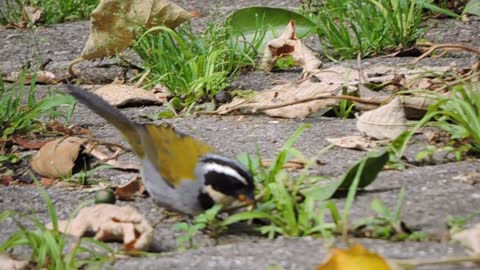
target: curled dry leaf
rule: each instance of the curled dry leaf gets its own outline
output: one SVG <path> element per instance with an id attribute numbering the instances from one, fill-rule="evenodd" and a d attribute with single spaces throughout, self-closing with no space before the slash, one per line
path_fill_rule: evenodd
<path id="1" fill-rule="evenodd" d="M 288 118 L 304 118 L 323 109 L 338 103 L 338 100 L 330 99 L 321 99 L 295 104 L 296 100 L 326 96 L 331 96 L 337 92 L 339 85 L 333 85 L 322 83 L 314 83 L 310 81 L 306 81 L 298 85 L 291 83 L 276 86 L 271 89 L 265 90 L 259 93 L 252 98 L 246 99 L 236 97 L 231 103 L 225 104 L 219 107 L 217 111 L 220 115 L 228 111 L 235 107 L 240 106 L 253 112 L 261 111 L 270 116 Z M 291 103 L 290 105 L 266 110 L 264 108 L 277 105 Z"/>
<path id="2" fill-rule="evenodd" d="M 22 19 L 25 24 L 34 24 L 41 19 L 44 14 L 44 13 L 40 8 L 36 7 L 28 6 L 24 6 L 22 10 Z"/>
<path id="3" fill-rule="evenodd" d="M 97 7 L 92 12 L 90 18 L 91 24 L 89 37 L 80 57 L 70 62 L 68 69 L 70 74 L 74 76 L 72 68 L 74 64 L 84 60 L 113 56 L 130 46 L 134 39 L 142 30 L 161 25 L 165 25 L 171 28 L 174 28 L 187 20 L 191 18 L 191 14 L 179 6 L 168 0 L 101 0 Z"/>
<path id="4" fill-rule="evenodd" d="M 295 62 L 299 65 L 303 67 L 303 74 L 313 74 L 317 72 L 322 65 L 322 62 L 317 57 L 313 51 L 304 45 L 302 43 L 296 36 L 295 31 L 295 24 L 294 20 L 291 20 L 284 31 L 281 36 L 268 42 L 263 55 L 260 66 L 263 69 L 268 71 L 272 70 L 277 60 L 282 57 L 288 56 L 292 56 Z"/>
<path id="5" fill-rule="evenodd" d="M 476 224 L 476 225 L 469 229 L 464 230 L 460 232 L 456 233 L 452 235 L 452 239 L 461 243 L 467 250 L 472 256 L 480 256 L 480 224 Z"/>
<path id="6" fill-rule="evenodd" d="M 76 137 L 68 137 L 62 138 L 50 142 L 44 145 L 33 157 L 31 163 L 32 169 L 40 175 L 49 178 L 60 178 L 72 175 L 72 170 L 79 155 L 83 144 L 88 140 Z"/>
<path id="7" fill-rule="evenodd" d="M 115 191 L 115 194 L 119 200 L 123 200 L 128 201 L 134 200 L 134 196 L 143 194 L 145 190 L 143 184 L 143 183 L 138 176 L 136 176 L 127 183 L 123 185 L 118 187 Z"/>
<path id="8" fill-rule="evenodd" d="M 360 115 L 356 114 L 357 120 L 357 129 L 368 136 L 377 139 L 394 139 L 407 129 L 407 122 L 404 108 L 400 99 L 400 97 L 396 97 L 388 104 L 374 110 L 368 111 Z"/>
<path id="9" fill-rule="evenodd" d="M 130 105 L 144 105 L 161 104 L 167 100 L 158 98 L 154 93 L 135 86 L 114 84 L 110 84 L 102 87 L 93 92 L 101 97 L 113 106 L 118 107 L 124 107 Z"/>
<path id="10" fill-rule="evenodd" d="M 336 146 L 343 148 L 359 150 L 363 150 L 364 151 L 377 147 L 377 146 L 387 144 L 388 142 L 384 140 L 385 141 L 374 140 L 370 138 L 364 136 L 358 135 L 351 135 L 353 136 L 348 136 L 336 138 L 325 138 L 328 142 Z"/>
<path id="11" fill-rule="evenodd" d="M 16 260 L 6 255 L 2 254 L 0 254 L 0 270 L 18 270 L 27 269 L 29 262 L 24 260 Z"/>
<path id="12" fill-rule="evenodd" d="M 383 257 L 376 253 L 372 252 L 360 245 L 357 244 L 346 250 L 335 248 L 330 253 L 330 257 L 322 264 L 317 267 L 317 270 L 385 270 L 392 270 L 388 262 Z"/>
<path id="13" fill-rule="evenodd" d="M 123 241 L 125 250 L 148 250 L 153 238 L 153 230 L 151 226 L 145 218 L 133 208 L 129 206 L 119 206 L 108 204 L 98 204 L 93 206 L 82 208 L 73 220 L 65 220 L 59 221 L 59 230 L 64 233 L 72 235 L 76 237 L 80 237 L 90 232 L 95 233 L 95 239 L 102 241 Z M 52 224 L 48 224 L 49 229 L 53 227 Z"/>

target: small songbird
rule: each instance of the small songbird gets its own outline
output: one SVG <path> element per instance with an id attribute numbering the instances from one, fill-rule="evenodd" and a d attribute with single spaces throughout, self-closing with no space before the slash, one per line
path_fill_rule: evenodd
<path id="1" fill-rule="evenodd" d="M 211 146 L 192 137 L 178 133 L 169 125 L 142 124 L 134 123 L 118 110 L 110 105 L 100 97 L 79 87 L 67 85 L 67 91 L 79 101 L 113 125 L 120 131 L 142 163 L 142 175 L 145 188 L 156 203 L 162 207 L 182 214 L 195 215 L 211 207 L 216 203 L 229 204 L 236 200 L 252 205 L 255 205 L 253 177 L 250 172 L 238 162 L 218 154 Z"/>

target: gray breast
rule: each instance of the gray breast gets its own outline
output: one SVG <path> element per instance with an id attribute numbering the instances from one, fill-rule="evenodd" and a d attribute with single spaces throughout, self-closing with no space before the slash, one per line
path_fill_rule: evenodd
<path id="1" fill-rule="evenodd" d="M 187 179 L 183 180 L 180 185 L 174 188 L 167 183 L 149 160 L 141 160 L 142 166 L 143 167 L 142 174 L 145 187 L 156 204 L 173 211 L 185 214 L 193 215 L 203 211 L 198 201 L 198 197 L 202 184 L 202 180 L 198 181 L 194 181 Z"/>

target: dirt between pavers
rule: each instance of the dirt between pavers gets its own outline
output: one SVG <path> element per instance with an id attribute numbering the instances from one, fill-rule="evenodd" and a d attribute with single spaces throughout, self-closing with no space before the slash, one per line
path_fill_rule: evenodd
<path id="1" fill-rule="evenodd" d="M 352 219 L 374 215 L 369 206 L 373 198 L 379 198 L 389 206 L 395 205 L 401 185 L 406 187 L 406 199 L 403 215 L 406 225 L 441 236 L 446 230 L 447 215 L 467 215 L 477 210 L 480 205 L 480 192 L 477 187 L 452 179 L 456 175 L 476 170 L 480 164 L 479 160 L 413 168 L 403 171 L 386 171 L 381 173 L 378 178 L 366 191 L 359 194 L 352 210 Z M 222 236 L 217 245 L 204 234 L 199 234 L 197 243 L 201 248 L 183 253 L 168 253 L 159 257 L 135 258 L 120 261 L 113 265 L 113 269 L 130 269 L 139 267 L 143 269 L 259 269 L 280 265 L 285 269 L 311 269 L 323 259 L 326 253 L 325 240 L 302 238 L 269 240 L 256 236 L 243 234 Z M 241 152 L 256 153 L 256 146 L 264 157 L 272 158 L 291 134 L 303 123 L 312 123 L 313 127 L 303 133 L 294 146 L 308 156 L 315 156 L 326 144 L 325 137 L 339 137 L 356 132 L 354 120 L 346 120 L 318 117 L 301 120 L 274 119 L 264 116 L 234 116 L 181 118 L 167 120 L 182 131 L 206 141 L 231 158 Z M 46 68 L 59 76 L 65 75 L 65 69 L 69 61 L 79 55 L 88 35 L 89 22 L 75 22 L 38 28 L 34 34 L 24 30 L 10 30 L 0 29 L 0 73 L 16 71 L 28 61 L 49 58 L 53 60 Z M 447 256 L 465 254 L 461 248 L 452 244 L 433 242 L 414 243 L 410 242 L 392 242 L 369 240 L 363 243 L 387 256 L 398 258 L 441 258 Z M 43 221 L 48 222 L 45 204 L 34 186 L 24 187 L 0 187 L 0 212 L 7 209 L 25 212 L 34 209 Z M 479 46 L 480 22 L 476 19 L 469 24 L 451 20 L 444 20 L 428 31 L 427 36 L 431 41 L 442 42 L 458 41 L 473 46 Z M 333 176 L 339 176 L 363 156 L 364 152 L 335 148 L 318 158 L 326 164 L 315 169 L 314 173 Z M 299 78 L 298 70 L 269 73 L 259 71 L 242 74 L 233 84 L 232 89 L 264 89 L 270 87 L 275 81 Z M 122 141 L 118 131 L 80 104 L 74 114 L 73 123 L 89 126 L 97 137 L 116 142 Z M 93 192 L 72 191 L 57 187 L 47 189 L 54 202 L 60 218 L 67 218 L 79 203 L 93 197 Z M 171 223 L 160 223 L 155 226 L 155 242 L 153 250 L 157 252 L 170 252 L 176 250 L 175 238 L 178 234 L 171 229 Z M 113 67 L 103 68 L 87 62 L 82 64 L 82 76 L 100 83 L 108 82 L 121 73 L 121 68 Z M 298 6 L 298 1 L 253 1 L 222 1 L 221 12 L 226 13 L 247 4 L 279 6 Z M 425 59 L 420 65 L 446 66 L 454 63 L 459 66 L 469 66 L 477 59 L 471 55 L 455 55 L 451 58 Z M 154 205 L 150 199 L 139 199 L 131 203 L 153 224 L 163 216 L 162 210 Z M 361 65 L 404 65 L 413 58 L 374 58 L 364 60 Z M 199 9 L 201 13 L 208 14 L 214 6 L 214 1 L 192 1 L 185 0 L 177 2 L 190 10 Z M 137 121 L 145 121 L 138 116 L 159 111 L 159 107 L 148 107 L 123 109 L 125 113 Z M 16 229 L 11 220 L 0 224 L 0 242 L 4 240 Z M 116 171 L 110 171 L 106 174 L 119 183 L 128 178 L 128 174 Z M 418 269 L 475 269 L 475 267 L 444 266 Z M 46 94 L 48 89 L 62 87 L 38 86 L 39 96 Z M 356 68 L 356 61 L 347 61 L 339 64 Z M 344 201 L 336 198 L 335 202 L 340 208 Z"/>

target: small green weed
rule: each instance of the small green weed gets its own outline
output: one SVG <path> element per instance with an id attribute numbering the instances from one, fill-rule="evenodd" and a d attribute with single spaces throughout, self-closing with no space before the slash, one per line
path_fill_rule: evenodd
<path id="1" fill-rule="evenodd" d="M 424 232 L 412 232 L 405 226 L 401 219 L 401 212 L 404 204 L 405 188 L 402 187 L 394 210 L 392 210 L 381 201 L 378 199 L 374 199 L 371 203 L 371 208 L 376 214 L 376 216 L 371 218 L 362 219 L 355 222 L 355 227 L 354 231 L 361 231 L 365 235 L 375 238 L 398 240 L 407 240 L 416 241 L 425 240 L 427 236 Z"/>
<path id="2" fill-rule="evenodd" d="M 338 104 L 338 105 L 332 107 L 334 114 L 335 112 L 335 116 L 339 118 L 346 119 L 353 117 L 354 113 L 355 104 L 350 100 L 345 99 L 341 99 Z M 342 95 L 348 95 L 348 91 L 345 87 L 342 91 Z"/>
<path id="3" fill-rule="evenodd" d="M 242 221 L 258 221 L 262 223 L 256 228 L 262 233 L 272 238 L 278 235 L 295 236 L 318 235 L 324 237 L 329 237 L 335 233 L 342 233 L 347 236 L 350 212 L 358 188 L 362 188 L 374 181 L 379 172 L 388 160 L 388 152 L 377 153 L 372 152 L 356 164 L 340 178 L 334 180 L 321 183 L 324 179 L 318 176 L 311 176 L 308 171 L 316 161 L 306 161 L 305 168 L 293 179 L 284 168 L 287 161 L 293 157 L 307 160 L 293 145 L 298 138 L 309 125 L 302 125 L 287 141 L 282 147 L 279 153 L 266 169 L 262 164 L 260 156 L 254 157 L 247 154 L 238 155 L 238 159 L 253 173 L 257 189 L 257 208 L 251 211 L 238 213 L 226 217 L 222 222 L 215 219 L 219 209 L 214 208 L 212 213 L 202 216 L 200 220 L 195 219 L 192 225 L 185 223 L 180 223 L 177 229 L 187 233 L 180 238 L 183 247 L 192 246 L 194 235 L 200 230 L 213 225 L 214 231 L 224 231 L 228 225 Z M 348 189 L 346 204 L 341 215 L 333 201 L 329 201 L 336 191 Z M 326 210 L 330 210 L 333 222 L 325 221 Z M 325 152 L 332 147 L 326 147 Z"/>
<path id="4" fill-rule="evenodd" d="M 408 143 L 417 130 L 424 126 L 431 126 L 439 128 L 450 135 L 450 141 L 446 146 L 446 150 L 451 150 L 450 146 L 456 148 L 451 152 L 447 151 L 447 153 L 453 153 L 457 160 L 460 156 L 470 152 L 475 153 L 480 153 L 480 90 L 478 84 L 465 82 L 452 88 L 448 96 L 438 95 L 432 95 L 432 97 L 437 99 L 436 103 L 430 106 L 426 114 L 410 131 L 406 131 L 391 143 L 390 150 L 392 154 L 392 160 L 399 160 L 406 148 Z M 421 159 L 427 157 L 433 153 L 436 149 L 428 148 L 419 154 Z"/>
<path id="5" fill-rule="evenodd" d="M 37 101 L 35 95 L 35 78 L 34 76 L 26 93 L 25 89 L 26 87 L 24 84 L 26 75 L 22 72 L 18 83 L 8 86 L 3 81 L 0 75 L 0 108 L 3 108 L 0 112 L 0 125 L 1 135 L 0 140 L 4 140 L 14 134 L 22 135 L 31 132 L 38 132 L 43 130 L 43 125 L 39 118 L 43 116 L 48 116 L 52 119 L 59 117 L 63 117 L 67 123 L 70 120 L 75 102 L 74 98 L 65 94 L 53 94 Z M 67 113 L 57 111 L 60 106 L 67 106 Z M 26 95 L 26 100 L 23 99 Z"/>
<path id="6" fill-rule="evenodd" d="M 275 64 L 276 64 L 277 67 L 281 69 L 288 69 L 295 66 L 296 65 L 295 62 L 294 58 L 291 56 L 286 56 L 278 59 Z"/>
<path id="7" fill-rule="evenodd" d="M 284 164 L 294 155 L 301 156 L 301 153 L 293 147 L 294 143 L 303 132 L 310 125 L 303 125 L 291 136 L 283 146 L 280 152 L 276 157 L 269 168 L 265 169 L 260 163 L 261 157 L 256 158 L 246 155 L 240 156 L 239 159 L 249 167 L 250 171 L 254 172 L 256 184 L 262 194 L 262 198 L 257 203 L 257 209 L 252 211 L 235 214 L 227 218 L 224 222 L 225 226 L 239 221 L 257 219 L 268 221 L 268 224 L 259 227 L 259 231 L 271 238 L 277 235 L 300 236 L 315 234 L 319 234 L 325 237 L 329 236 L 335 225 L 324 221 L 324 208 L 317 208 L 315 204 L 316 200 L 312 197 L 301 194 L 300 190 L 307 175 L 303 174 L 295 181 L 288 175 L 284 168 Z"/>
<path id="8" fill-rule="evenodd" d="M 53 203 L 45 190 L 37 183 L 38 188 L 42 197 L 45 200 L 50 218 L 53 225 L 53 229 L 49 229 L 45 226 L 34 212 L 30 215 L 7 210 L 0 214 L 0 222 L 10 219 L 18 226 L 19 230 L 10 236 L 7 240 L 0 244 L 0 253 L 7 253 L 20 246 L 26 246 L 30 247 L 32 252 L 30 256 L 29 261 L 39 268 L 62 270 L 78 269 L 93 264 L 110 261 L 114 258 L 110 256 L 101 255 L 96 251 L 90 248 L 83 246 L 82 243 L 89 243 L 94 245 L 113 255 L 113 250 L 102 242 L 87 238 L 81 238 L 70 248 L 67 236 L 59 232 L 58 227 L 58 218 Z M 34 224 L 34 229 L 29 229 L 21 223 L 23 218 Z M 88 259 L 83 259 L 78 256 L 85 258 L 86 254 Z"/>
<path id="9" fill-rule="evenodd" d="M 239 35 L 233 35 L 232 30 L 226 26 L 211 22 L 204 33 L 200 35 L 193 32 L 190 25 L 187 23 L 173 30 L 166 27 L 156 27 L 149 30 L 139 38 L 133 49 L 143 59 L 145 70 L 140 79 L 145 81 L 147 86 L 153 86 L 157 84 L 161 84 L 167 87 L 174 97 L 169 102 L 169 107 L 174 111 L 185 109 L 190 110 L 196 103 L 212 101 L 214 96 L 229 85 L 232 79 L 243 67 L 253 65 L 261 38 L 258 38 L 258 42 L 254 42 L 245 46 Z"/>
<path id="10" fill-rule="evenodd" d="M 99 171 L 112 168 L 112 166 L 108 165 L 101 165 L 91 169 L 89 167 L 88 161 L 85 161 L 85 164 L 83 168 L 78 172 L 74 174 L 70 177 L 66 177 L 62 180 L 66 181 L 78 183 L 78 184 L 83 185 L 98 183 L 99 181 L 92 178 L 92 175 L 98 172 Z M 81 158 L 83 157 L 78 157 Z"/>
<path id="11" fill-rule="evenodd" d="M 62 1 L 54 0 L 6 0 L 4 9 L 0 9 L 0 24 L 5 25 L 22 21 L 22 10 L 24 6 L 39 7 L 44 13 L 43 23 L 50 24 L 83 19 L 87 18 L 100 1 L 98 0 L 60 0 Z"/>
<path id="12" fill-rule="evenodd" d="M 469 222 L 470 222 L 474 219 L 479 217 L 480 215 L 480 211 L 476 211 L 472 213 L 464 216 L 453 216 L 449 215 L 447 218 L 447 223 L 450 233 L 455 233 L 464 230 Z"/>
<path id="13" fill-rule="evenodd" d="M 467 145 L 457 146 L 458 147 L 453 146 L 458 142 L 452 141 L 444 146 L 426 145 L 421 152 L 420 152 L 415 156 L 416 161 L 426 161 L 430 163 L 435 163 L 435 156 L 441 154 L 443 157 L 443 159 L 448 159 L 452 157 L 457 161 L 461 160 L 464 155 L 470 151 L 471 146 Z"/>
<path id="14" fill-rule="evenodd" d="M 178 232 L 183 233 L 176 238 L 178 249 L 182 251 L 193 248 L 195 247 L 194 242 L 194 238 L 197 233 L 203 230 L 209 228 L 215 233 L 219 233 L 227 228 L 216 218 L 222 208 L 222 205 L 215 205 L 215 206 L 207 210 L 203 213 L 196 216 L 192 222 L 193 223 L 184 222 L 180 222 L 173 225 L 173 229 Z"/>
<path id="15" fill-rule="evenodd" d="M 339 1 L 331 0 L 321 1 L 318 0 L 314 1 L 309 1 L 308 5 L 304 6 L 304 12 L 312 21 L 317 22 L 318 30 L 318 35 L 325 48 L 331 48 L 341 59 L 351 59 L 360 54 L 361 58 L 378 54 L 382 52 L 386 49 L 399 47 L 406 48 L 410 46 L 415 40 L 421 36 L 420 24 L 422 20 L 422 5 L 420 1 L 406 0 L 365 0 L 359 1 L 353 0 Z"/>

